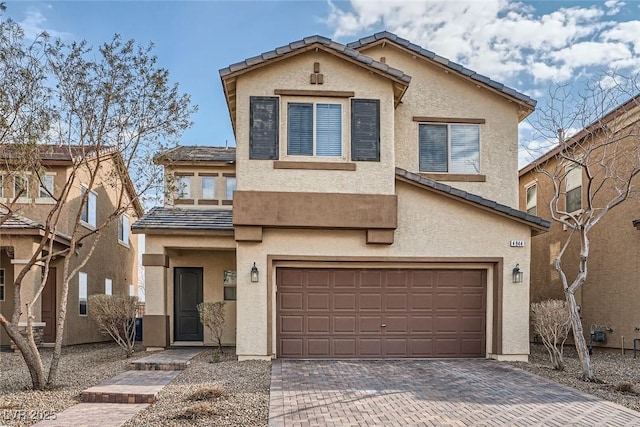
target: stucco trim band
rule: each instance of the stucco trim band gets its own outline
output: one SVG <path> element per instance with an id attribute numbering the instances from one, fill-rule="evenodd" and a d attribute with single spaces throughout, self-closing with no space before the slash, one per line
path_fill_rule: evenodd
<path id="1" fill-rule="evenodd" d="M 263 236 L 263 228 L 260 226 L 234 226 L 235 238 L 236 241 L 253 242 L 262 242 Z"/>
<path id="2" fill-rule="evenodd" d="M 301 161 L 273 161 L 273 169 L 288 169 L 311 170 L 331 170 L 356 171 L 356 163 L 317 162 Z"/>
<path id="3" fill-rule="evenodd" d="M 448 117 L 440 117 L 418 116 L 413 116 L 413 121 L 416 122 L 444 123 L 475 124 L 485 124 L 487 120 L 479 118 L 470 118 Z"/>
<path id="4" fill-rule="evenodd" d="M 486 182 L 486 175 L 476 174 L 459 174 L 437 173 L 420 173 L 419 175 L 423 177 L 431 179 L 436 181 L 465 182 Z"/>
<path id="5" fill-rule="evenodd" d="M 366 240 L 367 244 L 394 244 L 394 229 L 387 230 L 381 229 L 367 229 Z"/>
<path id="6" fill-rule="evenodd" d="M 275 95 L 290 96 L 300 96 L 311 97 L 315 96 L 320 97 L 348 98 L 355 96 L 355 92 L 351 91 L 343 91 L 321 90 L 306 90 L 284 89 L 275 89 L 274 92 Z"/>
<path id="7" fill-rule="evenodd" d="M 142 254 L 142 265 L 146 267 L 149 266 L 158 266 L 166 268 L 170 267 L 169 266 L 169 256 L 164 254 Z"/>
<path id="8" fill-rule="evenodd" d="M 397 229 L 397 195 L 387 195 L 332 193 L 283 192 L 253 191 L 235 191 L 234 199 L 233 226 L 244 225 L 275 227 L 312 228 L 373 229 Z"/>

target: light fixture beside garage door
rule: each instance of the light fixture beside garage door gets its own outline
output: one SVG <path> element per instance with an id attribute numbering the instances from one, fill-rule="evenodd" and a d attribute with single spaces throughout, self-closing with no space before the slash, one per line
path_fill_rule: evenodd
<path id="1" fill-rule="evenodd" d="M 255 282 L 254 283 L 259 281 L 259 271 L 257 267 L 255 261 L 251 269 L 251 282 Z"/>
<path id="2" fill-rule="evenodd" d="M 512 273 L 513 283 L 521 283 L 523 280 L 524 273 L 520 270 L 519 265 L 520 264 L 516 264 L 516 265 L 513 269 Z"/>

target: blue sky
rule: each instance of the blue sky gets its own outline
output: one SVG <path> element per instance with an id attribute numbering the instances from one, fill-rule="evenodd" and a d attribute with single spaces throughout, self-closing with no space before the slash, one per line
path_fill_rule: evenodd
<path id="1" fill-rule="evenodd" d="M 200 109 L 194 118 L 195 125 L 183 135 L 182 143 L 196 145 L 222 145 L 235 143 L 218 73 L 220 68 L 313 34 L 321 34 L 343 43 L 386 29 L 544 102 L 549 85 L 569 83 L 578 78 L 613 70 L 626 74 L 638 73 L 640 69 L 640 1 L 539 1 L 517 2 L 505 0 L 445 1 L 353 0 L 348 1 L 126 1 L 106 2 L 84 1 L 7 1 L 7 16 L 22 24 L 28 36 L 44 30 L 67 41 L 84 39 L 94 46 L 108 40 L 116 33 L 143 44 L 153 41 L 160 65 L 169 69 L 172 80 L 179 83 Z M 527 127 L 524 123 L 520 132 L 526 137 Z M 527 156 L 521 155 L 521 164 Z"/>

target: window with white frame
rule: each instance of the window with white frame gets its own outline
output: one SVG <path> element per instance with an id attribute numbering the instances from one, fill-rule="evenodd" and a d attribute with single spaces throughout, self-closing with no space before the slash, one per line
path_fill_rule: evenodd
<path id="1" fill-rule="evenodd" d="M 201 177 L 202 197 L 204 199 L 215 199 L 215 193 L 216 177 Z"/>
<path id="2" fill-rule="evenodd" d="M 0 301 L 4 301 L 5 299 L 5 269 L 0 268 Z"/>
<path id="3" fill-rule="evenodd" d="M 83 207 L 81 216 L 81 220 L 85 223 L 93 227 L 95 227 L 97 223 L 97 195 L 92 191 L 90 191 L 86 202 Z M 81 197 L 83 197 L 87 190 L 85 187 L 81 186 Z"/>
<path id="4" fill-rule="evenodd" d="M 127 245 L 129 244 L 129 235 L 130 227 L 129 222 L 129 218 L 126 214 L 121 214 L 118 218 L 118 241 Z"/>
<path id="5" fill-rule="evenodd" d="M 105 295 L 112 295 L 112 279 L 108 278 L 106 278 L 105 281 Z"/>
<path id="6" fill-rule="evenodd" d="M 86 316 L 88 307 L 87 306 L 88 292 L 87 285 L 88 287 L 87 278 L 87 274 L 79 271 L 78 275 L 78 279 L 79 287 L 78 291 L 79 303 L 79 316 Z"/>
<path id="7" fill-rule="evenodd" d="M 578 166 L 574 166 L 569 169 L 566 175 L 565 181 L 566 191 L 566 211 L 570 213 L 580 210 L 582 207 L 582 168 Z"/>
<path id="8" fill-rule="evenodd" d="M 25 198 L 29 198 L 29 182 L 28 175 L 16 175 L 14 178 L 14 197 Z"/>
<path id="9" fill-rule="evenodd" d="M 135 295 L 135 289 L 134 285 L 129 285 L 129 296 L 134 297 Z"/>
<path id="10" fill-rule="evenodd" d="M 533 183 L 526 187 L 526 213 L 533 215 L 537 215 L 537 184 Z"/>
<path id="11" fill-rule="evenodd" d="M 327 157 L 342 157 L 342 104 L 316 103 L 288 103 L 288 136 L 287 155 L 293 155 Z"/>
<path id="12" fill-rule="evenodd" d="M 472 124 L 419 124 L 419 170 L 423 172 L 476 174 L 480 173 L 480 129 L 478 125 Z"/>
<path id="13" fill-rule="evenodd" d="M 234 177 L 226 177 L 226 200 L 233 200 L 233 194 L 236 188 L 236 178 Z"/>
<path id="14" fill-rule="evenodd" d="M 176 175 L 175 179 L 176 183 L 176 199 L 191 199 L 191 177 L 183 175 Z"/>
<path id="15" fill-rule="evenodd" d="M 54 175 L 45 175 L 41 177 L 41 181 L 39 191 L 39 198 L 52 198 L 54 193 Z"/>

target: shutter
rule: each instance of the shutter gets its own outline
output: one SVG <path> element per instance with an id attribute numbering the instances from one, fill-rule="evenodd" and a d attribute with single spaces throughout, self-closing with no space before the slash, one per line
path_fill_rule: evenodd
<path id="1" fill-rule="evenodd" d="M 287 153 L 290 155 L 313 155 L 313 104 L 304 104 L 290 103 L 288 106 L 288 117 L 287 121 L 288 139 Z"/>
<path id="2" fill-rule="evenodd" d="M 379 100 L 357 99 L 351 99 L 351 161 L 380 161 L 380 111 Z"/>
<path id="3" fill-rule="evenodd" d="M 449 172 L 453 173 L 476 174 L 480 173 L 479 166 L 479 126 L 475 125 L 450 125 L 451 163 Z"/>
<path id="4" fill-rule="evenodd" d="M 342 155 L 342 106 L 339 104 L 316 104 L 316 156 L 327 156 L 338 157 Z"/>
<path id="5" fill-rule="evenodd" d="M 421 124 L 419 127 L 419 170 L 422 172 L 448 172 L 447 163 L 448 159 L 447 146 L 447 125 L 433 125 Z"/>
<path id="6" fill-rule="evenodd" d="M 278 130 L 279 124 L 278 115 L 279 97 L 250 97 L 250 126 L 249 159 L 278 159 Z"/>

